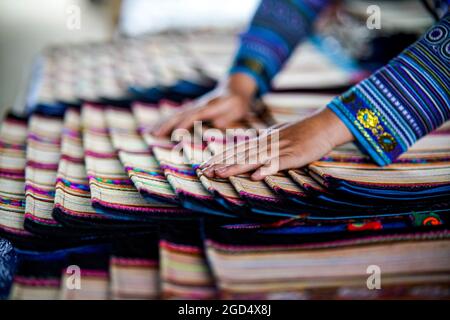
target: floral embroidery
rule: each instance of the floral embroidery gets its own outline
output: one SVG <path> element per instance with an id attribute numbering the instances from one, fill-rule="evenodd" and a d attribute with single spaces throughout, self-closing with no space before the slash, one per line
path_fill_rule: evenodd
<path id="1" fill-rule="evenodd" d="M 394 150 L 397 144 L 394 138 L 388 133 L 385 132 L 378 136 L 378 141 L 381 146 L 384 150 L 388 152 Z"/>
<path id="2" fill-rule="evenodd" d="M 357 114 L 357 118 L 365 128 L 370 129 L 376 128 L 379 122 L 378 117 L 370 110 L 366 108 L 364 109 L 360 109 Z"/>
<path id="3" fill-rule="evenodd" d="M 380 121 L 377 115 L 371 110 L 367 108 L 363 108 L 358 110 L 356 115 L 357 119 L 362 126 L 366 129 L 370 130 L 373 135 L 377 138 L 378 143 L 384 151 L 389 152 L 395 149 L 397 143 L 392 135 L 386 132 L 385 132 L 384 128 L 380 125 Z"/>

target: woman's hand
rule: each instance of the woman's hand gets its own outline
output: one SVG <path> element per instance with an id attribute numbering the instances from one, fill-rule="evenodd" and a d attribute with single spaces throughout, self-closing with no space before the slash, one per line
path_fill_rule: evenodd
<path id="1" fill-rule="evenodd" d="M 213 157 L 200 166 L 206 176 L 211 177 L 215 176 L 225 178 L 254 170 L 251 176 L 252 180 L 261 180 L 268 175 L 272 175 L 282 170 L 302 167 L 322 157 L 339 145 L 353 140 L 353 136 L 342 121 L 330 110 L 326 108 L 312 116 L 294 123 L 287 124 L 255 139 L 236 145 Z"/>
<path id="2" fill-rule="evenodd" d="M 159 126 L 153 129 L 152 133 L 156 136 L 167 136 L 175 129 L 190 129 L 193 125 L 195 121 L 211 121 L 214 127 L 219 128 L 225 128 L 230 124 L 236 121 L 243 119 L 250 109 L 250 105 L 256 89 L 256 85 L 253 79 L 244 74 L 233 74 L 229 79 L 226 85 L 220 86 L 212 92 L 200 98 L 193 103 L 184 106 L 182 110 L 165 121 Z"/>

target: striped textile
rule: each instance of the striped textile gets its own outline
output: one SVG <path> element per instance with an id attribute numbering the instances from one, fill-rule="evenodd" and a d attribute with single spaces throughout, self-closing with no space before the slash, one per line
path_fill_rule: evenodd
<path id="1" fill-rule="evenodd" d="M 213 196 L 215 200 L 227 210 L 235 211 L 238 210 L 244 210 L 245 202 L 239 196 L 233 187 L 227 179 L 214 178 L 210 178 L 204 175 L 200 169 L 198 169 L 198 165 L 203 161 L 209 158 L 212 154 L 210 150 L 202 143 L 197 144 L 193 143 L 185 143 L 183 146 L 183 151 L 184 159 L 186 159 L 197 175 L 199 181 L 205 190 L 206 190 Z"/>
<path id="2" fill-rule="evenodd" d="M 132 109 L 134 117 L 138 123 L 138 130 L 149 147 L 153 147 L 172 148 L 174 143 L 169 139 L 164 137 L 160 138 L 154 137 L 151 133 L 152 128 L 156 125 L 163 119 L 167 117 L 176 112 L 178 106 L 174 104 L 166 102 L 163 102 L 159 105 L 137 102 L 132 104 Z"/>
<path id="3" fill-rule="evenodd" d="M 114 242 L 109 261 L 110 283 L 110 299 L 155 299 L 160 297 L 159 259 L 158 252 L 158 242 L 159 238 L 154 234 L 138 236 L 132 238 Z"/>
<path id="4" fill-rule="evenodd" d="M 55 116 L 47 116 L 35 113 L 29 118 L 29 129 L 27 139 L 26 163 L 25 176 L 26 180 L 25 185 L 26 204 L 25 211 L 25 226 L 28 230 L 45 235 L 51 234 L 57 234 L 62 231 L 62 227 L 52 216 L 52 212 L 54 207 L 54 203 L 56 176 L 61 153 L 61 137 L 63 126 L 63 118 Z"/>
<path id="5" fill-rule="evenodd" d="M 146 143 L 138 131 L 138 126 L 131 111 L 127 109 L 109 108 L 106 112 L 106 116 L 113 146 L 117 150 L 118 155 L 130 178 L 139 191 L 148 201 L 157 200 L 176 204 L 178 200 L 175 194 L 168 183 L 156 160 L 152 154 L 150 148 Z"/>
<path id="6" fill-rule="evenodd" d="M 383 168 L 373 164 L 371 156 L 351 144 L 343 145 L 306 167 L 279 173 L 254 183 L 246 174 L 225 179 L 206 178 L 198 168 L 199 162 L 224 149 L 228 139 L 242 141 L 246 135 L 206 131 L 197 127 L 194 133 L 203 143 L 196 145 L 185 141 L 177 145 L 168 139 L 158 139 L 151 135 L 152 127 L 179 110 L 181 102 L 192 99 L 211 88 L 192 66 L 197 64 L 203 72 L 206 64 L 217 65 L 215 48 L 206 43 L 189 42 L 189 50 L 181 50 L 171 42 L 153 42 L 141 52 L 141 42 L 130 40 L 128 48 L 112 45 L 87 46 L 50 50 L 49 66 L 43 67 L 44 81 L 38 90 L 40 103 L 28 122 L 12 117 L 7 118 L 0 131 L 0 226 L 8 224 L 8 236 L 18 251 L 17 271 L 10 269 L 14 276 L 10 299 L 212 299 L 223 298 L 262 299 L 449 298 L 450 292 L 448 173 L 450 124 L 445 124 Z M 322 89 L 308 93 L 271 93 L 260 98 L 269 109 L 230 127 L 236 128 L 264 128 L 306 117 L 327 104 L 332 97 Z M 272 78 L 288 56 L 303 32 L 278 23 L 280 33 L 288 32 L 293 37 L 272 43 L 290 42 L 288 50 L 276 53 L 280 63 L 268 64 L 271 74 L 261 73 L 264 81 Z M 309 58 L 316 53 L 305 45 L 301 57 L 317 78 L 302 75 L 304 83 L 315 86 L 314 79 L 326 78 L 315 68 L 327 69 L 331 64 Z M 381 266 L 383 290 L 367 290 L 368 265 Z M 266 1 L 282 11 L 288 8 L 301 8 L 290 13 L 294 18 L 306 13 L 301 1 L 293 3 Z M 47 210 L 33 212 L 48 225 L 35 219 L 23 228 L 24 204 Z M 81 268 L 81 290 L 72 290 L 74 264 Z M 254 36 L 253 24 L 241 41 L 256 40 L 255 51 L 266 47 Z M 80 97 L 92 102 L 102 96 L 103 103 L 84 103 L 80 110 L 74 107 Z M 129 96 L 119 96 L 131 82 L 130 94 L 144 102 L 132 102 Z M 149 71 L 154 81 L 138 83 L 139 75 Z M 264 18 L 253 20 L 264 25 L 271 18 L 263 4 Z M 23 173 L 27 173 L 27 197 L 36 196 L 25 201 Z M 270 34 L 270 28 L 266 24 L 255 31 Z M 207 48 L 199 61 L 197 44 Z M 92 74 L 102 74 L 101 81 L 92 84 Z M 296 82 L 291 73 L 280 82 Z M 141 62 L 150 57 L 149 63 L 134 63 L 133 54 Z M 178 74 L 187 74 L 189 80 L 177 80 Z M 301 70 L 295 62 L 291 72 Z M 60 101 L 73 102 L 69 108 Z M 348 82 L 350 76 L 337 75 Z M 363 121 L 374 120 L 367 115 Z"/>
<path id="7" fill-rule="evenodd" d="M 100 105 L 84 104 L 82 111 L 83 137 L 85 153 L 85 159 L 91 193 L 91 201 L 94 207 L 102 214 L 116 218 L 125 219 L 152 220 L 155 215 L 163 215 L 177 213 L 181 212 L 180 208 L 161 202 L 156 202 L 150 203 L 145 200 L 136 189 L 126 173 L 124 168 L 118 158 L 116 151 L 111 143 L 107 127 L 104 107 Z"/>
<path id="8" fill-rule="evenodd" d="M 160 258 L 160 272 L 161 290 L 162 298 L 167 299 L 212 299 L 217 298 L 217 292 L 211 270 L 207 262 L 200 233 L 199 224 L 194 222 L 187 223 L 167 225 L 163 227 L 160 234 L 159 252 Z"/>
<path id="9" fill-rule="evenodd" d="M 118 236 L 121 229 L 125 232 L 135 231 L 147 227 L 141 223 L 130 221 L 125 221 L 118 219 L 114 219 L 98 213 L 91 204 L 91 195 L 89 186 L 89 182 L 84 161 L 84 154 L 81 125 L 81 119 L 80 110 L 73 108 L 69 108 L 65 113 L 61 147 L 61 159 L 58 168 L 55 199 L 55 205 L 52 215 L 56 220 L 66 227 L 66 232 L 72 229 L 72 234 L 79 235 L 77 234 L 86 233 L 96 237 L 107 237 Z"/>
<path id="10" fill-rule="evenodd" d="M 64 126 L 62 134 L 61 151 L 61 159 L 59 163 L 56 183 L 55 206 L 53 216 L 62 223 L 73 224 L 72 226 L 80 227 L 83 222 L 87 224 L 95 224 L 105 220 L 104 216 L 98 214 L 92 206 L 90 199 L 90 191 L 84 161 L 84 155 L 83 144 L 81 138 L 81 120 L 79 111 L 73 108 L 66 110 L 64 121 Z"/>
<path id="11" fill-rule="evenodd" d="M 41 252 L 39 255 L 33 254 L 26 254 L 20 255 L 16 272 L 13 281 L 12 287 L 10 292 L 9 299 L 16 300 L 55 300 L 59 298 L 59 295 L 61 283 L 61 276 L 65 263 L 65 255 L 49 252 L 45 253 Z"/>
<path id="12" fill-rule="evenodd" d="M 434 198 L 445 198 L 450 191 L 449 181 L 450 171 L 450 136 L 443 126 L 443 128 L 425 137 L 407 152 L 400 157 L 392 164 L 382 168 L 365 161 L 357 150 L 335 150 L 322 159 L 309 165 L 310 174 L 325 187 L 330 190 L 338 190 L 342 193 L 350 193 L 350 195 L 356 195 L 360 198 L 370 198 L 374 197 L 391 201 L 406 201 L 413 199 L 425 201 Z"/>
<path id="13" fill-rule="evenodd" d="M 61 277 L 61 285 L 59 293 L 59 299 L 64 300 L 107 300 L 110 296 L 110 288 L 109 262 L 110 248 L 97 247 L 96 250 L 85 250 L 69 252 L 67 258 L 66 267 L 62 270 Z M 80 283 L 79 289 L 73 286 L 75 283 L 73 279 L 74 272 L 71 266 L 75 266 L 79 267 Z"/>
<path id="14" fill-rule="evenodd" d="M 238 237 L 236 231 L 223 229 L 211 229 L 206 241 L 208 260 L 209 258 L 223 298 L 278 299 L 292 299 L 331 298 L 336 299 L 367 298 L 384 298 L 400 296 L 407 297 L 446 298 L 449 294 L 449 273 L 450 263 L 448 255 L 448 230 L 397 234 L 365 236 L 361 235 L 352 239 L 339 238 L 328 241 L 315 237 L 308 238 L 278 234 L 259 236 L 255 232 Z M 383 273 L 383 288 L 391 288 L 379 296 L 370 294 L 366 288 L 367 268 L 371 265 L 379 266 Z M 420 288 L 435 288 L 433 295 L 427 292 L 421 296 Z M 241 242 L 244 237 L 250 240 L 245 243 Z"/>
<path id="15" fill-rule="evenodd" d="M 187 162 L 183 154 L 182 149 L 176 151 L 159 147 L 154 147 L 153 152 L 161 167 L 164 171 L 167 180 L 185 208 L 194 211 L 223 216 L 231 216 L 222 207 L 215 202 L 213 195 L 208 192 L 203 186 L 199 180 L 194 169 Z"/>
<path id="16" fill-rule="evenodd" d="M 151 133 L 151 128 L 159 122 L 161 118 L 169 116 L 178 110 L 179 106 L 167 101 L 163 101 L 158 106 L 139 103 L 134 104 L 132 108 L 134 117 L 139 123 L 139 130 L 147 145 L 151 149 L 154 156 L 158 163 L 159 167 L 163 170 L 166 180 L 184 208 L 189 210 L 224 216 L 229 215 L 223 207 L 215 202 L 214 197 L 202 184 L 197 176 L 196 171 L 185 156 L 182 145 L 176 146 L 170 139 L 164 138 L 156 138 Z M 181 147 L 179 151 L 173 148 Z"/>
<path id="17" fill-rule="evenodd" d="M 25 152 L 26 148 L 27 126 L 27 120 L 9 114 L 4 120 L 0 129 L 0 232 L 6 236 L 15 237 L 32 237 L 31 233 L 25 230 L 23 225 L 25 209 L 25 194 L 24 190 L 26 157 Z"/>

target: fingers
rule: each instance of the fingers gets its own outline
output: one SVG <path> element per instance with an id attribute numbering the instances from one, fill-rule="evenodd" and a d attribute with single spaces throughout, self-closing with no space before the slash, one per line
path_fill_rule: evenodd
<path id="1" fill-rule="evenodd" d="M 152 130 L 152 134 L 158 137 L 166 136 L 176 127 L 179 122 L 182 115 L 182 113 L 180 113 L 169 118 L 164 121 L 157 127 Z"/>
<path id="2" fill-rule="evenodd" d="M 218 106 L 218 104 L 213 101 L 205 106 L 197 109 L 185 115 L 176 126 L 176 128 L 183 129 L 190 129 L 193 125 L 195 121 L 209 120 L 222 117 L 223 110 Z"/>
<path id="3" fill-rule="evenodd" d="M 212 157 L 207 161 L 200 165 L 200 169 L 207 170 L 208 172 L 212 170 L 211 167 L 215 165 L 215 169 L 220 166 L 230 165 L 240 163 L 253 163 L 257 160 L 258 154 L 258 140 L 259 139 L 255 138 L 248 141 L 244 141 L 230 147 L 228 147 L 220 153 Z"/>
<path id="4" fill-rule="evenodd" d="M 237 164 L 226 166 L 219 167 L 215 169 L 214 170 L 214 175 L 219 177 L 222 178 L 227 178 L 231 176 L 233 176 L 245 173 L 256 169 L 262 165 L 258 163 L 256 164 Z"/>
<path id="5" fill-rule="evenodd" d="M 164 122 L 157 128 L 152 132 L 156 136 L 167 136 L 175 129 L 190 129 L 193 125 L 195 121 L 208 120 L 216 118 L 221 118 L 226 111 L 221 107 L 222 103 L 216 98 L 205 102 L 205 98 L 199 98 L 201 99 L 193 103 L 188 107 L 184 108 L 184 110 L 176 114 Z"/>

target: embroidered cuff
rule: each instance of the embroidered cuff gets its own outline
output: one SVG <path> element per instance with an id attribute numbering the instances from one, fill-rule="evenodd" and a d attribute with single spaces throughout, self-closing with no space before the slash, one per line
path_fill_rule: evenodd
<path id="1" fill-rule="evenodd" d="M 360 148 L 370 156 L 380 166 L 388 165 L 402 153 L 407 150 L 399 143 L 400 139 L 397 136 L 396 132 L 389 122 L 364 97 L 357 89 L 353 88 L 348 91 L 344 94 L 334 99 L 327 105 L 346 125 L 352 133 L 357 141 Z"/>

